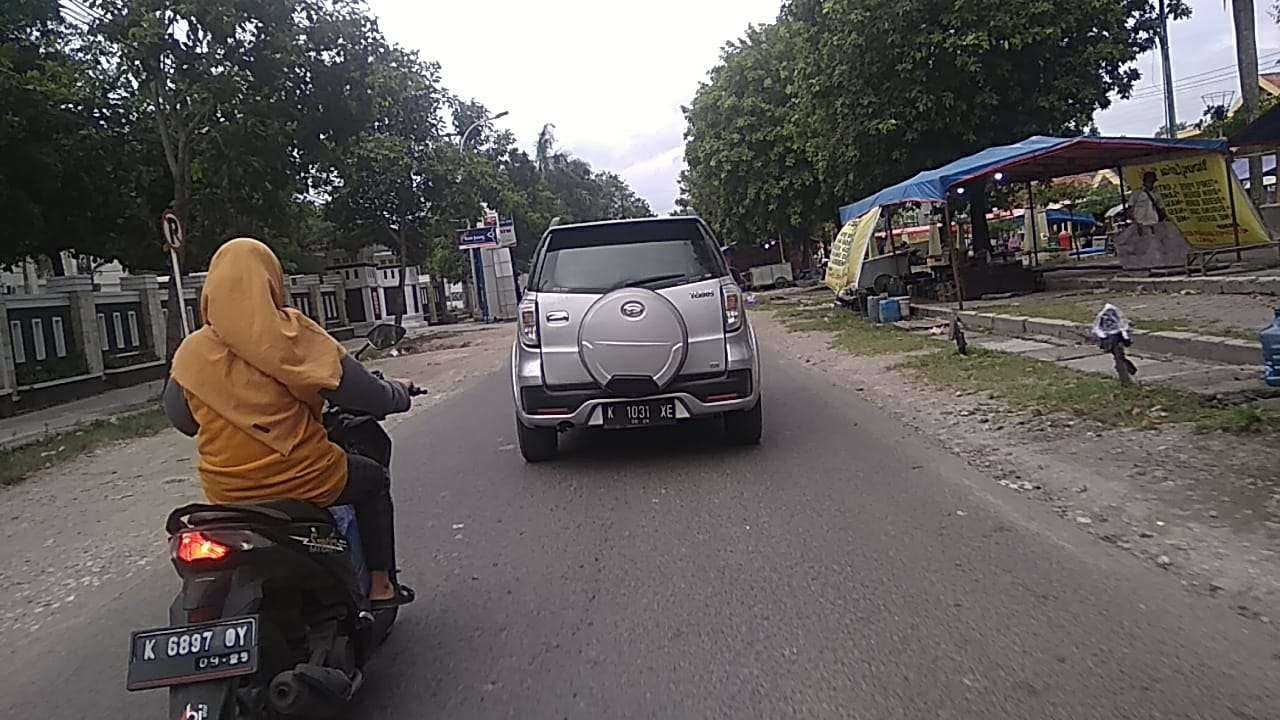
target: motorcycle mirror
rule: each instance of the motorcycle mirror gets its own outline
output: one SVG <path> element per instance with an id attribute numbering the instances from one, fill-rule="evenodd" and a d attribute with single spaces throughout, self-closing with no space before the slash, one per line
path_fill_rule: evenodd
<path id="1" fill-rule="evenodd" d="M 367 333 L 366 340 L 375 348 L 381 350 L 392 347 L 400 342 L 404 337 L 407 331 L 404 327 L 388 323 L 381 323 L 376 325 Z"/>

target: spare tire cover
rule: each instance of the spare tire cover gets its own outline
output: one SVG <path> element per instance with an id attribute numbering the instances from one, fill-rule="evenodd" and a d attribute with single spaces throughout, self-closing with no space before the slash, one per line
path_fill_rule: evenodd
<path id="1" fill-rule="evenodd" d="M 677 376 L 686 358 L 688 346 L 687 329 L 679 312 L 669 300 L 656 292 L 640 288 L 623 288 L 603 296 L 588 309 L 581 322 L 579 332 L 579 355 L 589 374 L 602 388 L 616 377 L 649 377 L 661 389 Z"/>

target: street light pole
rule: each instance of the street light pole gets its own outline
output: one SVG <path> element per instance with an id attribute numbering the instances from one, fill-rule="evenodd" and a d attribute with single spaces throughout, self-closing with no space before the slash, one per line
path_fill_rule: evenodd
<path id="1" fill-rule="evenodd" d="M 1163 71 L 1163 81 L 1167 137 L 1172 138 L 1177 138 L 1176 124 L 1177 120 L 1174 102 L 1174 94 L 1168 35 L 1166 4 L 1165 0 L 1159 0 L 1158 6 L 1159 22 L 1159 41 Z"/>
<path id="2" fill-rule="evenodd" d="M 470 305 L 473 312 L 481 307 L 476 273 L 477 257 L 477 249 L 473 248 L 468 251 L 468 263 L 471 274 L 470 290 L 464 295 Z M 465 152 L 467 141 L 472 133 L 484 125 L 507 116 L 510 112 L 504 110 L 491 117 L 484 117 L 472 123 L 462 134 L 459 141 L 460 151 Z M 473 302 L 472 293 L 476 294 Z"/>

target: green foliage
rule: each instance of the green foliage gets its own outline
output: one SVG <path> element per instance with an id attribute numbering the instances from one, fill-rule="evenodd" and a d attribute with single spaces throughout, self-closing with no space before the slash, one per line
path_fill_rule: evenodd
<path id="1" fill-rule="evenodd" d="M 27 256 L 49 257 L 57 274 L 62 272 L 60 252 L 71 249 L 105 258 L 124 257 L 130 237 L 146 231 L 151 205 L 148 190 L 156 169 L 136 160 L 142 144 L 111 97 L 118 90 L 99 68 L 100 54 L 91 46 L 78 46 L 73 42 L 76 30 L 59 16 L 57 0 L 28 0 L 0 5 L 0 212 L 6 219 L 6 242 L 0 245 L 0 263 L 14 263 Z"/>
<path id="2" fill-rule="evenodd" d="M 749 29 L 744 39 L 730 44 L 686 112 L 686 171 L 681 186 L 691 205 L 730 241 L 809 232 L 831 215 L 837 205 L 861 198 L 888 184 L 985 147 L 1016 141 L 1033 134 L 1076 135 L 1090 131 L 1094 112 L 1109 105 L 1111 95 L 1126 96 L 1140 75 L 1131 62 L 1154 44 L 1154 9 L 1151 0 L 1079 0 L 1067 3 L 1026 0 L 998 3 L 957 0 L 788 0 L 775 24 Z M 1184 2 L 1173 2 L 1169 9 L 1175 19 L 1190 13 Z"/>
<path id="3" fill-rule="evenodd" d="M 824 196 L 813 166 L 795 132 L 794 93 L 789 93 L 803 48 L 794 42 L 790 24 L 781 24 L 749 29 L 745 38 L 727 45 L 722 54 L 722 63 L 711 71 L 710 81 L 701 85 L 690 106 L 684 109 L 687 124 L 685 157 L 688 167 L 680 179 L 688 204 L 694 206 L 725 243 L 754 243 L 769 237 L 801 237 L 817 219 L 829 213 L 833 206 L 832 197 Z"/>
<path id="4" fill-rule="evenodd" d="M 1113 378 L 1070 370 L 1048 362 L 971 347 L 967 356 L 944 353 L 915 357 L 904 362 L 904 366 L 934 384 L 988 393 L 1014 410 L 1040 415 L 1060 414 L 1094 421 L 1114 427 L 1149 428 L 1167 424 L 1191 423 L 1199 430 L 1250 433 L 1280 431 L 1280 416 L 1250 407 L 1222 407 L 1208 403 L 1191 393 L 1154 385 L 1121 385 Z"/>
<path id="5" fill-rule="evenodd" d="M 259 236 L 276 250 L 288 271 L 314 271 L 328 248 L 387 245 L 412 264 L 427 263 L 457 274 L 461 256 L 443 250 L 460 222 L 477 218 L 482 202 L 515 220 L 521 241 L 516 260 L 525 259 L 547 225 L 557 216 L 581 220 L 650 215 L 648 206 L 615 174 L 595 172 L 583 161 L 555 151 L 553 135 L 546 133 L 537 162 L 515 147 L 514 136 L 483 122 L 462 150 L 457 135 L 490 115 L 482 103 L 455 98 L 444 87 L 438 66 L 388 42 L 362 0 L 85 0 L 69 21 L 60 14 L 59 0 L 15 0 L 0 6 L 0 205 L 10 240 L 0 247 L 0 264 L 40 255 L 56 260 L 63 249 L 123 261 L 129 268 L 167 271 L 168 258 L 159 241 L 157 216 L 169 206 L 187 226 L 184 266 L 197 271 L 227 237 Z"/>
<path id="6" fill-rule="evenodd" d="M 856 355 L 875 355 L 898 354 L 937 350 L 941 345 L 923 336 L 904 332 L 886 326 L 873 324 L 862 317 L 848 310 L 825 307 L 802 306 L 781 311 L 780 317 L 787 328 L 794 332 L 828 332 L 833 333 L 831 347 Z"/>

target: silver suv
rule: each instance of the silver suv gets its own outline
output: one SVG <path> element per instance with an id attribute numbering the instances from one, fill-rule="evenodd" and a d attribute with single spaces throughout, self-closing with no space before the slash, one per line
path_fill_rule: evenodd
<path id="1" fill-rule="evenodd" d="M 760 370 L 756 339 L 747 319 L 741 290 L 734 282 L 711 231 L 699 218 L 670 217 L 557 226 L 546 232 L 534 254 L 528 286 L 519 310 L 519 332 L 513 348 L 512 374 L 519 447 L 527 462 L 546 461 L 556 456 L 559 433 L 577 427 L 616 429 L 665 425 L 695 417 L 722 415 L 726 440 L 734 444 L 758 444 L 762 433 Z"/>

